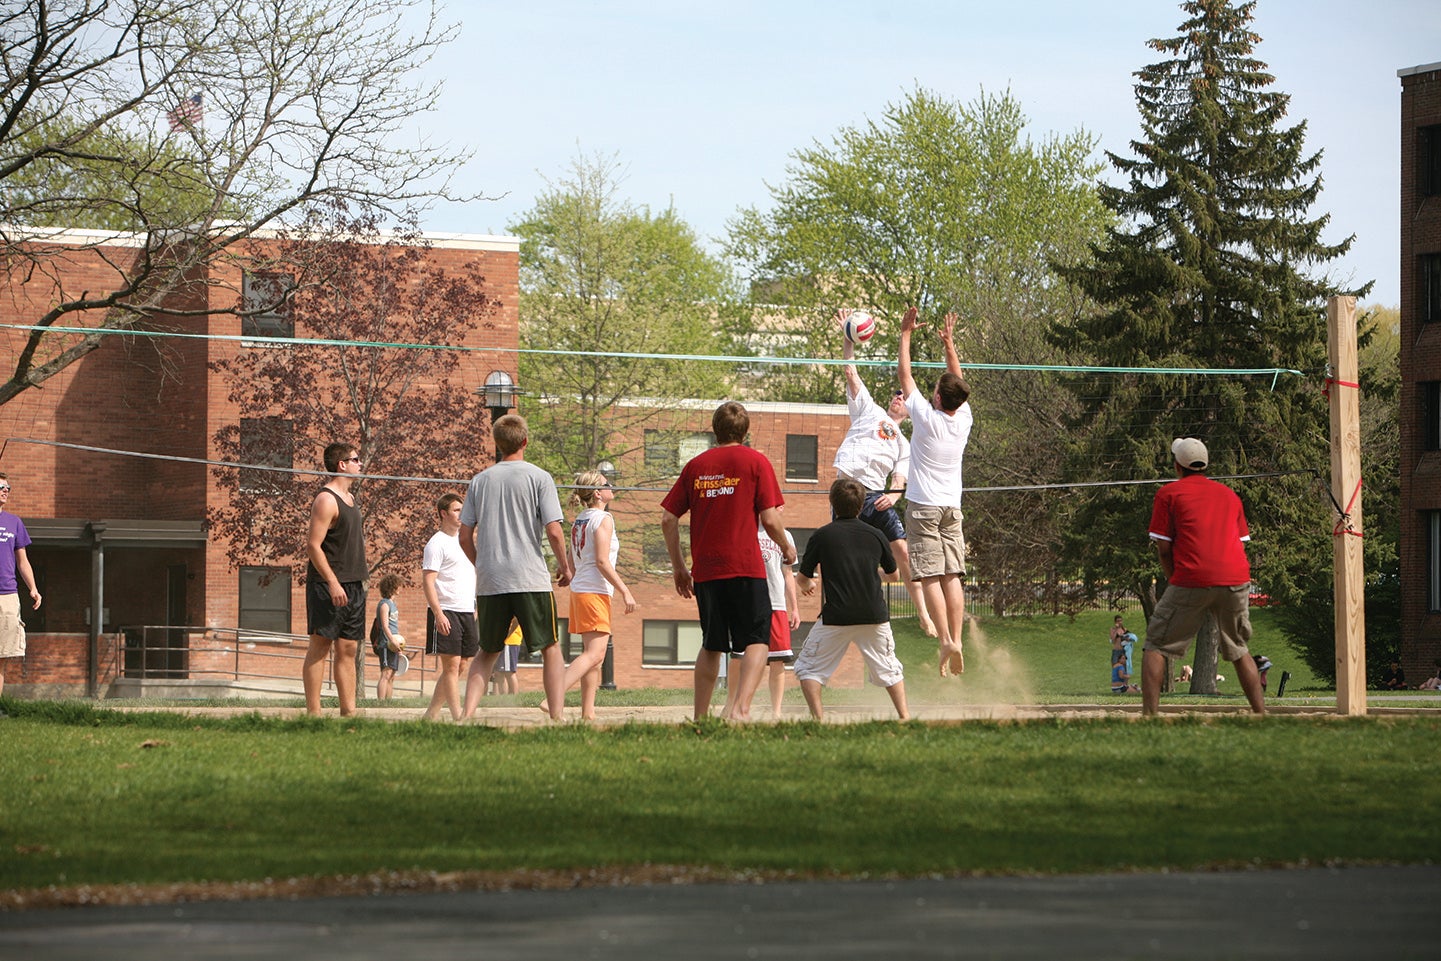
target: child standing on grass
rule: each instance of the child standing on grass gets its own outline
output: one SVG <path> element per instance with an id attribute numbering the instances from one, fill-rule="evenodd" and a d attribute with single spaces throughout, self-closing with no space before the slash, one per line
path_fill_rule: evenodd
<path id="1" fill-rule="evenodd" d="M 400 578 L 392 573 L 381 577 L 379 584 L 381 600 L 377 603 L 371 635 L 373 651 L 379 657 L 380 673 L 377 682 L 377 699 L 387 702 L 392 696 L 394 679 L 404 647 L 405 641 L 399 630 L 399 618 L 398 607 L 393 598 L 400 585 Z"/>
<path id="2" fill-rule="evenodd" d="M 813 719 L 822 720 L 821 689 L 837 668 L 849 644 L 855 644 L 866 663 L 873 682 L 885 688 L 901 720 L 909 719 L 901 664 L 895 654 L 894 641 L 878 570 L 894 573 L 898 565 L 884 534 L 857 518 L 865 501 L 865 487 L 853 480 L 841 477 L 832 484 L 829 497 L 835 521 L 817 530 L 808 543 L 800 565 L 798 581 L 803 595 L 814 594 L 816 567 L 822 569 L 822 609 L 795 662 L 795 673 Z"/>

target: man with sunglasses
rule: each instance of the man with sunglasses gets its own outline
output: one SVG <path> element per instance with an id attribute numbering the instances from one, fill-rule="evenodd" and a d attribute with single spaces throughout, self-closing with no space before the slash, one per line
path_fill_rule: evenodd
<path id="1" fill-rule="evenodd" d="M 927 610 L 920 580 L 912 580 L 904 526 L 895 506 L 906 486 L 911 456 L 911 444 L 899 427 L 908 418 L 903 393 L 897 389 L 885 409 L 875 402 L 852 364 L 844 365 L 850 426 L 836 453 L 834 465 L 839 477 L 857 481 L 867 491 L 859 519 L 880 531 L 890 543 L 897 565 L 898 576 L 908 591 L 920 624 L 927 636 L 936 637 L 937 631 Z M 854 344 L 843 336 L 843 360 L 854 360 Z M 836 320 L 841 329 L 852 312 L 848 307 L 838 311 Z"/>
<path id="2" fill-rule="evenodd" d="M 365 636 L 366 604 L 365 580 L 369 574 L 363 539 L 362 516 L 351 489 L 361 470 L 361 458 L 355 445 L 332 442 L 323 453 L 326 472 L 332 476 L 316 496 L 311 507 L 307 541 L 306 602 L 309 644 L 302 671 L 307 714 L 320 716 L 325 663 L 334 654 L 332 674 L 343 718 L 356 714 L 356 674 L 354 666 L 358 645 Z"/>
<path id="3" fill-rule="evenodd" d="M 18 592 L 19 580 L 23 579 L 28 588 L 33 608 L 38 610 L 42 597 L 36 586 L 33 571 L 27 557 L 27 550 L 31 540 L 21 519 L 8 510 L 11 486 L 6 474 L 0 472 L 0 693 L 3 693 L 5 658 L 22 658 L 25 653 L 25 634 Z"/>

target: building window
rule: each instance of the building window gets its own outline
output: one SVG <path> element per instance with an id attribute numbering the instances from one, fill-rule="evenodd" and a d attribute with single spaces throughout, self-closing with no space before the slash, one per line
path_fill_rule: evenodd
<path id="1" fill-rule="evenodd" d="M 1421 449 L 1425 451 L 1441 450 L 1441 381 L 1427 381 L 1418 383 L 1419 392 L 1422 404 L 1421 419 L 1422 438 Z"/>
<path id="2" fill-rule="evenodd" d="M 693 457 L 715 445 L 713 433 L 705 432 L 682 432 L 647 429 L 644 434 L 644 462 L 646 467 L 658 474 L 668 476 L 678 474 L 681 467 Z"/>
<path id="3" fill-rule="evenodd" d="M 818 437 L 814 435 L 786 434 L 786 480 L 818 480 Z"/>
<path id="4" fill-rule="evenodd" d="M 280 634 L 289 634 L 291 627 L 291 573 L 287 567 L 242 566 L 239 572 L 239 627 L 241 631 L 259 631 Z"/>
<path id="5" fill-rule="evenodd" d="M 1423 513 L 1426 525 L 1427 563 L 1427 610 L 1432 613 L 1441 612 L 1441 511 L 1428 511 Z"/>
<path id="6" fill-rule="evenodd" d="M 289 296 L 295 285 L 294 276 L 287 273 L 258 271 L 244 273 L 242 284 L 241 336 L 266 337 L 294 337 L 294 322 Z"/>
<path id="7" fill-rule="evenodd" d="M 1441 125 L 1433 125 L 1417 129 L 1418 161 L 1416 171 L 1416 183 L 1419 197 L 1427 197 L 1441 195 Z"/>
<path id="8" fill-rule="evenodd" d="M 293 468 L 294 433 L 293 422 L 285 418 L 265 417 L 261 418 L 242 418 L 240 424 L 240 459 L 242 464 L 254 465 L 240 468 L 239 488 L 242 493 L 266 495 L 289 492 L 292 475 L 284 472 L 261 469 L 266 467 Z"/>
<path id="9" fill-rule="evenodd" d="M 1417 306 L 1418 317 L 1422 323 L 1441 322 L 1441 253 L 1422 254 L 1418 259 L 1418 276 L 1419 284 Z"/>
<path id="10" fill-rule="evenodd" d="M 701 624 L 697 621 L 645 620 L 643 627 L 643 666 L 693 666 L 702 645 Z"/>

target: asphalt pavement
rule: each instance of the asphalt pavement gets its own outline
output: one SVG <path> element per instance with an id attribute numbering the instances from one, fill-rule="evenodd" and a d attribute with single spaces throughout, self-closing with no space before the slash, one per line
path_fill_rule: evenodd
<path id="1" fill-rule="evenodd" d="M 1012 878 L 611 886 L 569 890 L 404 894 L 283 901 L 243 901 L 0 912 L 0 960 L 204 961 L 213 958 L 369 961 L 476 959 L 795 959 L 1207 959 L 1434 959 L 1440 956 L 1441 866 L 1409 866 Z"/>

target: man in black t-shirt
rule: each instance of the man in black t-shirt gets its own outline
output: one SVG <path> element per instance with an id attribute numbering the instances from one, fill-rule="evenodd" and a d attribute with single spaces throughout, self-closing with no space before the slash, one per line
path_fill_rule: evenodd
<path id="1" fill-rule="evenodd" d="M 903 681 L 903 668 L 895 653 L 888 607 L 881 588 L 880 571 L 894 573 L 897 563 L 884 534 L 857 518 L 865 501 L 865 488 L 853 479 L 839 478 L 831 486 L 829 497 L 835 521 L 819 529 L 810 539 L 800 563 L 798 581 L 802 594 L 814 594 L 816 567 L 822 570 L 822 612 L 807 636 L 793 668 L 813 718 L 822 720 L 821 688 L 837 668 L 849 644 L 854 643 L 865 661 L 872 681 L 887 690 L 901 720 L 909 719 Z"/>

